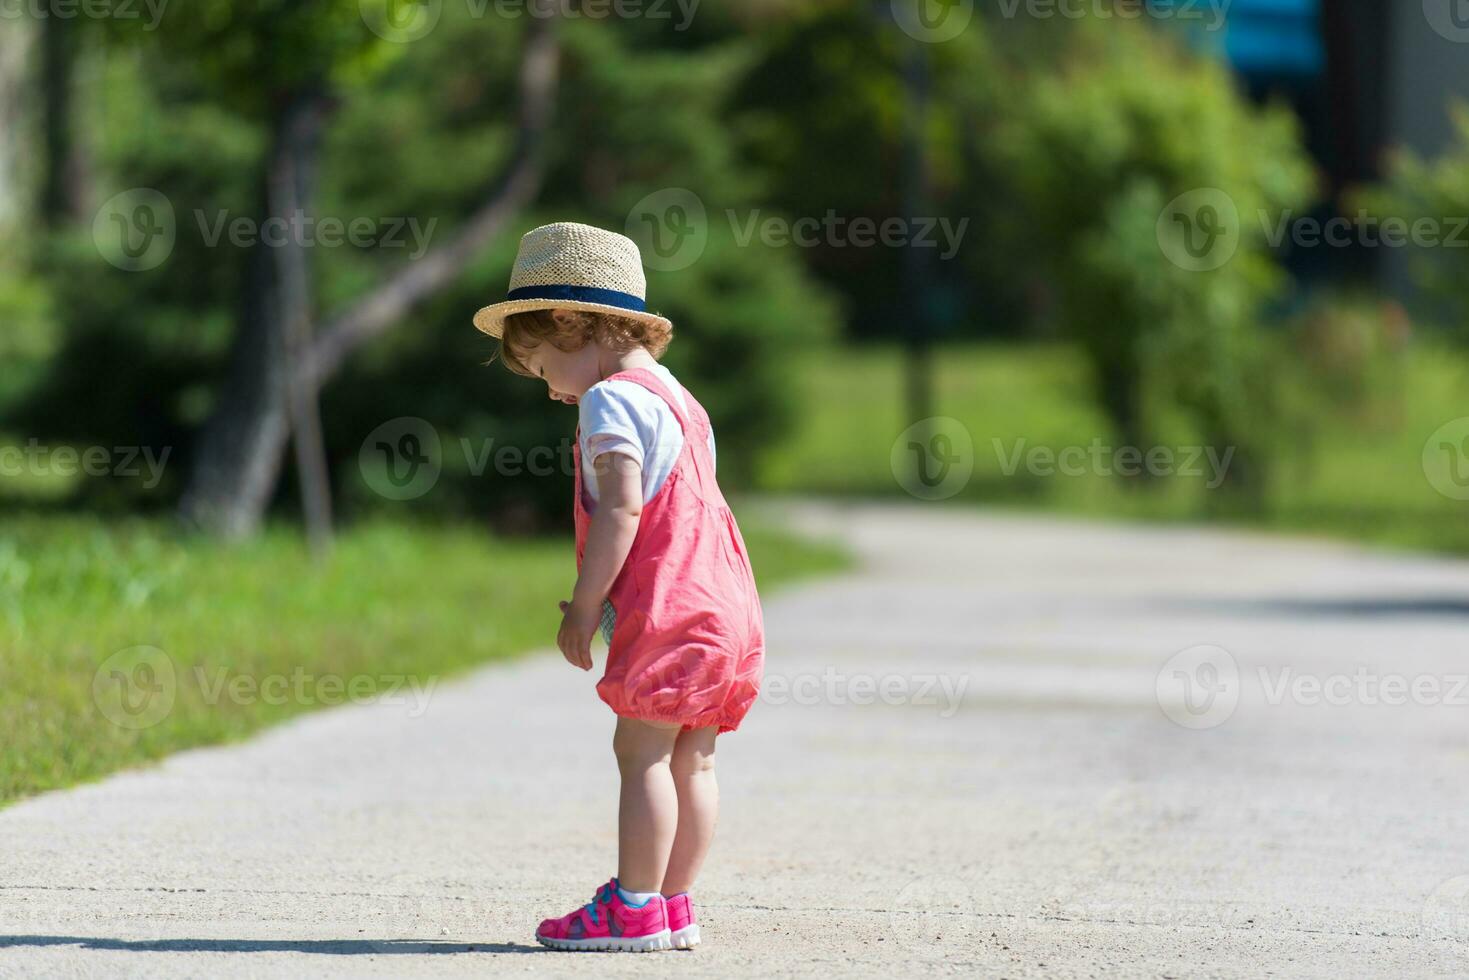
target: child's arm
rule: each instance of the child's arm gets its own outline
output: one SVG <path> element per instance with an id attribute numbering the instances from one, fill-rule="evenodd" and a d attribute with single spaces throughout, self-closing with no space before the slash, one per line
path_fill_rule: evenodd
<path id="1" fill-rule="evenodd" d="M 631 457 L 617 452 L 606 452 L 592 462 L 598 489 L 598 503 L 592 515 L 580 572 L 570 603 L 560 604 L 564 615 L 557 639 L 558 646 L 568 662 L 585 670 L 591 670 L 590 642 L 600 623 L 603 603 L 627 558 L 637 531 L 643 506 L 641 468 Z"/>

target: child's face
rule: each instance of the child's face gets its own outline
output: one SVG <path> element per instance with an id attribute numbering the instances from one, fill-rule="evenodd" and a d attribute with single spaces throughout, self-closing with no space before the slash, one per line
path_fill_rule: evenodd
<path id="1" fill-rule="evenodd" d="M 563 351 L 548 341 L 544 341 L 524 353 L 521 358 L 524 364 L 547 383 L 550 399 L 574 406 L 585 392 L 600 380 L 599 367 L 600 347 L 595 341 L 576 351 Z M 559 320 L 563 315 L 562 311 L 552 311 Z"/>

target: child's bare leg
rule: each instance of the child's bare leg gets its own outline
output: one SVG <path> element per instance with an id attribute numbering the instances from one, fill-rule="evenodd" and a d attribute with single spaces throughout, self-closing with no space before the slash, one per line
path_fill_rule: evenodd
<path id="1" fill-rule="evenodd" d="M 676 790 L 678 811 L 677 829 L 663 882 L 662 892 L 667 896 L 690 890 L 705 859 L 714 834 L 718 811 L 718 790 L 714 766 L 717 726 L 712 726 L 679 734 L 674 745 L 671 763 L 672 780 Z"/>
<path id="2" fill-rule="evenodd" d="M 618 880 L 621 887 L 630 892 L 657 892 L 663 881 L 679 820 L 679 802 L 670 768 L 670 760 L 680 727 L 619 717 L 613 741 L 621 777 L 619 816 L 619 845 Z"/>

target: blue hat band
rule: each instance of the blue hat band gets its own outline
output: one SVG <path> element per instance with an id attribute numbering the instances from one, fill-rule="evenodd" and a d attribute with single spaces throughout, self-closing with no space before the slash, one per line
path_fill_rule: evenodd
<path id="1" fill-rule="evenodd" d="M 511 289 L 507 295 L 507 301 L 514 301 L 531 299 L 558 300 L 599 304 L 637 312 L 646 312 L 645 300 L 635 295 L 612 289 L 570 285 L 537 285 Z"/>

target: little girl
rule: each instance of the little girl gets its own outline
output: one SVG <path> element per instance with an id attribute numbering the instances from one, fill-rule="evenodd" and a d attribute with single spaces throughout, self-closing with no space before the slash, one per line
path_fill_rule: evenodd
<path id="1" fill-rule="evenodd" d="M 535 938 L 554 949 L 641 951 L 694 947 L 701 939 L 689 893 L 712 840 L 718 805 L 714 758 L 716 735 L 736 729 L 758 694 L 764 651 L 762 614 L 744 542 L 715 479 L 713 434 L 705 411 L 659 361 L 672 336 L 670 321 L 646 311 L 644 274 L 637 245 L 620 235 L 580 224 L 557 223 L 532 230 L 521 242 L 506 302 L 486 307 L 474 317 L 477 328 L 502 340 L 500 355 L 513 372 L 545 380 L 551 399 L 579 407 L 574 510 L 579 575 L 570 602 L 563 602 L 557 645 L 570 664 L 591 671 L 590 638 L 600 629 L 610 648 L 597 692 L 618 716 L 613 745 L 621 776 L 618 871 L 583 908 L 540 923 Z"/>

